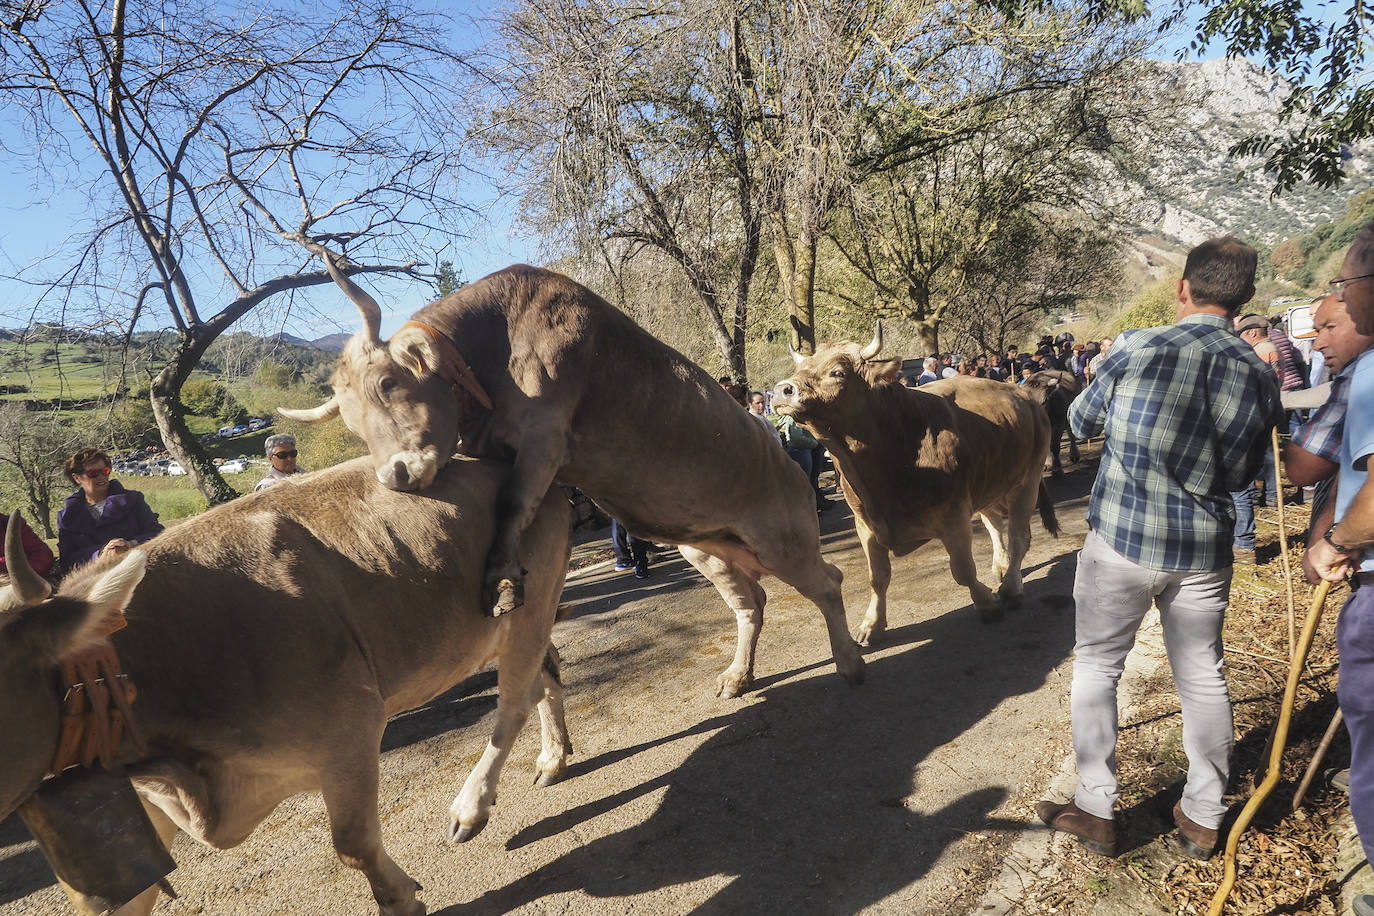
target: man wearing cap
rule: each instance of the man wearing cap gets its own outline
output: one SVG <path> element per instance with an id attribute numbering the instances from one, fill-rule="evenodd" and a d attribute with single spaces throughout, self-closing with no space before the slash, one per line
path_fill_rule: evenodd
<path id="1" fill-rule="evenodd" d="M 261 490 L 285 478 L 296 474 L 305 473 L 305 469 L 298 467 L 297 462 L 298 451 L 294 437 L 289 434 L 274 434 L 265 440 L 265 453 L 271 466 L 267 475 L 256 485 L 255 490 Z"/>
<path id="2" fill-rule="evenodd" d="M 1374 359 L 1366 349 L 1350 369 L 1346 419 L 1342 433 L 1334 521 L 1308 548 L 1307 560 L 1320 577 L 1333 583 L 1349 578 L 1353 589 L 1337 620 L 1337 640 L 1341 667 L 1337 693 L 1351 742 L 1350 807 L 1366 856 L 1374 860 L 1374 486 L 1368 473 L 1370 456 L 1374 455 Z M 1356 237 L 1343 262 L 1339 278 L 1331 282 L 1334 293 L 1343 301 L 1359 335 L 1374 335 L 1374 225 L 1369 225 Z M 1374 895 L 1358 895 L 1352 903 L 1357 916 L 1374 916 Z"/>

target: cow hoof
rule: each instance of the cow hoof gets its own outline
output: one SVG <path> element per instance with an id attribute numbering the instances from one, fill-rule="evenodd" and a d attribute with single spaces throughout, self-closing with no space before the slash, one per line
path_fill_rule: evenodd
<path id="1" fill-rule="evenodd" d="M 488 819 L 484 818 L 473 825 L 460 825 L 456 820 L 452 820 L 449 827 L 448 836 L 450 842 L 459 843 L 464 843 L 476 836 L 484 829 Z"/>
<path id="2" fill-rule="evenodd" d="M 399 901 L 393 904 L 385 906 L 379 905 L 379 916 L 424 916 L 428 913 L 426 905 L 417 900 Z"/>
<path id="3" fill-rule="evenodd" d="M 496 583 L 494 595 L 489 595 L 486 603 L 490 610 L 488 616 L 495 618 L 511 612 L 524 604 L 524 589 L 523 580 L 515 580 L 508 578 L 502 578 Z"/>
<path id="4" fill-rule="evenodd" d="M 731 699 L 739 697 L 748 687 L 752 681 L 752 676 L 747 674 L 739 675 L 726 671 L 719 676 L 718 681 L 717 698 Z"/>
<path id="5" fill-rule="evenodd" d="M 885 627 L 880 626 L 876 626 L 861 625 L 855 635 L 855 642 L 862 647 L 867 648 L 871 647 L 876 640 L 879 640 L 885 631 Z"/>

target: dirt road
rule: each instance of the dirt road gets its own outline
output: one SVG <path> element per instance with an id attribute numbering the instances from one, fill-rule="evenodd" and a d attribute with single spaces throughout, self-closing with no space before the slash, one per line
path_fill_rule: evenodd
<path id="1" fill-rule="evenodd" d="M 575 756 L 566 782 L 543 790 L 531 786 L 538 725 L 529 723 L 505 771 L 497 807 L 486 831 L 464 846 L 444 842 L 448 806 L 485 743 L 495 705 L 494 674 L 482 675 L 391 724 L 385 739 L 380 800 L 385 842 L 392 857 L 422 884 L 431 914 L 962 913 L 982 893 L 1033 799 L 1063 756 L 1067 735 L 1073 553 L 1081 543 L 1088 469 L 1051 484 L 1064 534 L 1055 541 L 1034 521 L 1025 605 L 998 623 L 981 623 L 936 544 L 894 562 L 889 634 L 867 654 L 868 682 L 852 689 L 834 673 L 819 611 L 778 581 L 764 581 L 769 597 L 754 690 L 738 701 L 714 698 L 715 677 L 727 665 L 734 643 L 734 620 L 711 587 L 674 553 L 663 555 L 647 582 L 597 566 L 571 581 L 564 598 L 572 611 L 554 634 L 562 654 Z M 365 879 L 336 862 L 321 801 L 311 795 L 286 801 L 241 848 L 216 853 L 179 836 L 171 880 L 182 898 L 160 903 L 158 913 L 259 914 L 375 913 Z M 0 915 L 68 912 L 46 865 L 14 817 L 0 824 Z M 866 608 L 867 573 L 846 506 L 838 502 L 822 521 L 826 556 L 843 569 L 851 630 Z M 984 580 L 989 581 L 990 549 L 979 523 L 974 548 Z"/>

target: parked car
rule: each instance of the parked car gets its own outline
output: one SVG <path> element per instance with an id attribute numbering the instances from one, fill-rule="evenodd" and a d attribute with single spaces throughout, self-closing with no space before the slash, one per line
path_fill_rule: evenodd
<path id="1" fill-rule="evenodd" d="M 187 474 L 187 472 L 177 461 L 173 460 L 167 464 L 166 473 L 173 476 L 183 476 Z"/>
<path id="2" fill-rule="evenodd" d="M 246 471 L 248 466 L 248 461 L 244 458 L 237 458 L 224 461 L 219 467 L 220 473 L 226 473 L 237 474 Z"/>
<path id="3" fill-rule="evenodd" d="M 234 433 L 234 427 L 231 425 L 218 428 L 217 435 L 222 438 L 230 436 Z"/>
<path id="4" fill-rule="evenodd" d="M 151 476 L 163 476 L 169 473 L 168 469 L 171 463 L 170 459 L 153 459 L 145 463 L 146 473 Z"/>
<path id="5" fill-rule="evenodd" d="M 264 418 L 252 418 L 248 425 L 250 431 L 256 431 L 269 425 L 269 421 Z"/>
<path id="6" fill-rule="evenodd" d="M 232 428 L 232 435 L 239 435 L 245 433 L 249 431 L 249 427 L 246 425 L 237 425 Z"/>

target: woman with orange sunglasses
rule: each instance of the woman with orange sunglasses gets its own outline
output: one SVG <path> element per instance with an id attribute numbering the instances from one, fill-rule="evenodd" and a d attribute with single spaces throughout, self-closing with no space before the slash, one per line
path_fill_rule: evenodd
<path id="1" fill-rule="evenodd" d="M 97 449 L 83 449 L 72 455 L 64 465 L 65 474 L 81 488 L 69 497 L 58 515 L 59 571 L 64 573 L 99 556 L 122 553 L 160 533 L 164 529 L 140 492 L 124 488 L 119 481 L 111 479 L 111 463 L 107 454 Z"/>

